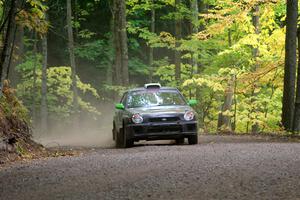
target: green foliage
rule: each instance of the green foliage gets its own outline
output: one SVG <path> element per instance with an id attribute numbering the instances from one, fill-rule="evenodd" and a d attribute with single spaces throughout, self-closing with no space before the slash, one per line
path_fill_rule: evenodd
<path id="1" fill-rule="evenodd" d="M 127 87 L 123 86 L 111 85 L 104 85 L 105 90 L 108 92 L 112 92 L 118 95 L 120 99 L 124 93 L 125 92 L 130 89 L 137 87 L 137 85 L 132 85 Z"/>
<path id="2" fill-rule="evenodd" d="M 178 87 L 187 98 L 197 99 L 199 103 L 195 108 L 198 112 L 200 125 L 203 130 L 213 132 L 217 130 L 218 118 L 228 90 L 234 90 L 233 102 L 230 109 L 222 112 L 224 116 L 229 116 L 237 132 L 251 131 L 251 125 L 258 124 L 261 131 L 281 131 L 280 124 L 284 54 L 285 30 L 284 26 L 286 3 L 282 0 L 251 1 L 235 0 L 207 0 L 199 2 L 199 21 L 193 18 L 195 13 L 190 7 L 190 1 L 181 1 L 181 5 L 175 5 L 175 0 L 126 0 L 127 8 L 126 14 L 128 39 L 129 71 L 132 87 L 143 84 L 148 81 L 149 69 L 149 48 L 154 48 L 153 75 L 153 81 L 157 81 L 164 85 Z M 74 10 L 76 16 L 73 20 L 73 25 L 76 30 L 75 38 L 76 42 L 76 54 L 79 68 L 85 80 L 93 79 L 94 86 L 107 94 L 114 93 L 114 95 L 105 95 L 106 98 L 116 99 L 116 94 L 121 95 L 128 87 L 111 85 L 112 74 L 121 72 L 113 72 L 114 54 L 111 11 L 113 7 L 110 1 L 79 1 Z M 50 93 L 48 97 L 49 109 L 53 118 L 67 118 L 71 113 L 72 94 L 71 89 L 70 71 L 69 67 L 50 67 L 48 71 L 48 85 Z M 38 77 L 37 82 L 38 91 L 36 95 L 38 105 L 40 100 L 41 55 L 33 55 L 29 53 L 23 63 L 18 66 L 18 70 L 22 73 L 22 81 L 18 87 L 18 93 L 29 108 L 32 101 L 33 82 L 32 69 L 36 65 Z M 44 17 L 41 13 L 47 9 L 40 0 L 29 0 L 31 10 L 26 12 L 23 18 L 26 28 L 33 29 L 36 25 L 30 19 L 38 19 L 37 22 L 43 22 Z M 57 8 L 52 14 L 53 22 L 53 29 L 61 33 L 55 33 L 58 42 L 66 42 L 60 38 L 65 32 L 65 25 L 60 14 L 66 6 L 64 2 L 53 1 L 50 8 Z M 92 86 L 81 83 L 78 77 L 79 82 L 78 87 L 81 92 L 81 98 L 79 102 L 83 111 L 96 114 L 96 110 L 86 101 L 84 96 L 99 97 Z M 181 51 L 181 78 L 179 86 L 175 78 L 174 51 Z M 182 20 L 182 38 L 176 41 L 174 34 L 174 20 Z M 155 32 L 151 32 L 151 9 L 155 9 Z M 253 15 L 259 16 L 259 33 L 254 30 Z M 192 34 L 189 27 L 193 24 L 199 28 L 199 33 Z M 60 48 L 55 55 L 65 55 L 68 48 Z M 259 5 L 259 12 L 254 13 L 255 5 Z M 258 56 L 253 56 L 254 49 L 258 49 Z M 61 60 L 66 61 L 65 56 Z"/>
<path id="3" fill-rule="evenodd" d="M 8 88 L 4 91 L 4 95 L 1 96 L 0 101 L 0 110 L 2 117 L 4 116 L 8 118 L 14 118 L 29 123 L 29 115 L 28 111 L 24 105 L 16 98 L 13 90 Z"/>
<path id="4" fill-rule="evenodd" d="M 16 152 L 20 155 L 22 156 L 26 154 L 27 152 L 26 151 L 20 143 L 18 143 L 20 142 L 16 143 Z"/>
<path id="5" fill-rule="evenodd" d="M 104 63 L 106 64 L 111 62 L 112 52 L 112 50 L 108 44 L 107 41 L 101 40 L 97 40 L 95 41 L 89 42 L 77 47 L 76 48 L 75 52 L 78 57 L 87 59 L 88 60 L 94 61 L 100 57 L 101 56 L 102 63 Z"/>
<path id="6" fill-rule="evenodd" d="M 71 115 L 73 111 L 72 106 L 73 99 L 71 73 L 71 67 L 62 66 L 60 67 L 52 67 L 47 69 L 47 85 L 48 87 L 47 100 L 50 117 L 55 120 L 67 119 Z M 25 62 L 19 65 L 17 69 L 22 73 L 22 81 L 17 87 L 17 93 L 27 107 L 31 107 L 32 100 L 34 97 L 37 104 L 36 106 L 39 107 L 41 99 L 41 65 L 40 60 L 33 61 L 36 58 L 40 58 L 40 55 L 36 56 L 28 55 L 25 60 Z M 78 100 L 81 112 L 85 112 L 89 113 L 91 117 L 97 117 L 100 113 L 90 102 L 84 99 L 89 99 L 92 97 L 98 99 L 99 96 L 96 90 L 90 84 L 86 84 L 80 81 L 79 77 L 77 77 L 77 86 L 80 93 L 80 96 Z M 36 63 L 37 80 L 36 85 L 37 90 L 34 92 L 33 78 L 32 67 L 34 66 L 33 63 Z"/>
<path id="7" fill-rule="evenodd" d="M 206 24 L 206 28 L 195 36 L 186 38 L 181 40 L 181 45 L 176 50 L 182 51 L 182 62 L 181 67 L 182 71 L 181 78 L 183 84 L 181 88 L 185 96 L 197 98 L 200 103 L 196 108 L 200 117 L 199 121 L 202 127 L 205 131 L 216 131 L 218 118 L 228 87 L 234 90 L 233 104 L 230 110 L 225 111 L 222 114 L 230 117 L 232 122 L 235 122 L 235 131 L 241 132 L 251 131 L 251 126 L 255 124 L 259 125 L 261 131 L 280 131 L 281 104 L 284 54 L 284 28 L 278 18 L 284 17 L 282 6 L 283 1 L 279 1 L 275 3 L 267 1 L 260 5 L 260 12 L 258 13 L 260 22 L 260 34 L 255 33 L 252 23 L 252 12 L 255 1 L 244 5 L 237 1 L 225 0 L 227 1 L 214 1 L 215 9 L 211 9 L 208 13 L 202 16 Z M 176 86 L 175 77 L 175 66 L 171 63 L 164 63 L 159 65 L 156 74 L 165 85 Z M 139 34 L 145 37 L 151 46 L 160 47 L 168 46 L 171 49 L 175 49 L 174 45 L 170 45 L 170 40 L 160 40 L 158 36 L 154 39 L 146 34 Z M 201 66 L 199 70 L 193 67 L 186 61 L 192 58 L 196 59 L 197 64 Z M 259 49 L 259 54 L 257 58 L 253 57 L 253 48 Z M 233 76 L 236 78 L 232 87 L 228 85 Z M 229 44 L 229 35 L 230 33 L 231 44 Z M 151 44 L 152 40 L 155 44 Z"/>
<path id="8" fill-rule="evenodd" d="M 46 22 L 45 12 L 49 9 L 47 8 L 49 7 L 45 6 L 45 0 L 26 0 L 26 4 L 25 9 L 22 9 L 17 13 L 16 20 L 18 24 L 31 30 L 33 30 L 41 34 L 45 34 L 47 32 L 49 25 L 47 21 Z"/>
<path id="9" fill-rule="evenodd" d="M 147 65 L 138 58 L 136 57 L 134 57 L 130 59 L 128 64 L 129 70 L 130 70 L 132 75 L 148 75 L 149 73 L 147 66 Z"/>

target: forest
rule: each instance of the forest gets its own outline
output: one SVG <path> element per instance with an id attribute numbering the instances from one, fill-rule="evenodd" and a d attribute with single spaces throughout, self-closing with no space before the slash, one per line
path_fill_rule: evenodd
<path id="1" fill-rule="evenodd" d="M 298 62 L 300 42 L 300 33 L 298 25 L 298 0 L 108 0 L 0 0 L 0 47 L 1 109 L 8 113 L 19 116 L 28 115 L 28 121 L 39 134 L 45 135 L 53 124 L 78 126 L 83 119 L 97 123 L 107 114 L 102 105 L 110 105 L 113 113 L 113 103 L 118 102 L 122 93 L 129 88 L 139 87 L 150 82 L 158 82 L 165 86 L 177 87 L 187 99 L 197 99 L 198 105 L 193 108 L 197 111 L 200 132 L 251 133 L 300 133 L 300 62 Z M 16 94 L 22 108 L 15 113 L 6 110 L 3 90 L 8 87 Z"/>

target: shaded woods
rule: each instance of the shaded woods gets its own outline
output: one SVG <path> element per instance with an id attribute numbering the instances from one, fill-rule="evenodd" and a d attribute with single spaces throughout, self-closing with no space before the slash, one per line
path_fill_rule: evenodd
<path id="1" fill-rule="evenodd" d="M 298 1 L 271 0 L 267 1 L 258 0 L 250 1 L 214 0 L 210 1 L 190 0 L 109 0 L 105 1 L 83 0 L 48 1 L 26 0 L 0 0 L 0 13 L 1 55 L 0 60 L 1 86 L 4 80 L 9 80 L 11 86 L 16 88 L 16 94 L 30 113 L 33 125 L 40 135 L 45 135 L 53 124 L 62 124 L 79 125 L 83 121 L 101 121 L 101 105 L 117 101 L 124 90 L 149 82 L 159 82 L 163 85 L 178 87 L 187 98 L 197 99 L 200 103 L 195 108 L 199 115 L 200 131 L 205 132 L 254 132 L 252 133 L 291 131 L 296 132 L 300 131 L 300 77 L 297 48 Z"/>

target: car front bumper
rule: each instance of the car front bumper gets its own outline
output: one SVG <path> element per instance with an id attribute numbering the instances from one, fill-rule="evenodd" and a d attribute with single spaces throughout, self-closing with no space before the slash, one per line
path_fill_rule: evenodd
<path id="1" fill-rule="evenodd" d="M 197 122 L 195 121 L 181 121 L 177 122 L 154 123 L 129 124 L 125 127 L 126 129 L 127 137 L 136 140 L 151 140 L 172 139 L 176 139 L 183 138 L 194 135 L 197 135 Z"/>

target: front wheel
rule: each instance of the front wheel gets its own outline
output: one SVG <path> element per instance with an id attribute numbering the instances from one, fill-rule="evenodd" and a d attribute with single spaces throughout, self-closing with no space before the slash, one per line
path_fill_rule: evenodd
<path id="1" fill-rule="evenodd" d="M 134 144 L 134 140 L 130 138 L 128 138 L 128 134 L 126 130 L 127 129 L 123 129 L 124 133 L 123 135 L 124 141 L 123 140 L 124 143 L 123 148 L 128 148 L 133 146 Z"/>
<path id="2" fill-rule="evenodd" d="M 190 145 L 197 144 L 198 144 L 198 135 L 193 135 L 188 137 L 188 142 Z"/>
<path id="3" fill-rule="evenodd" d="M 123 146 L 124 141 L 123 130 L 121 129 L 118 130 L 120 131 L 116 131 L 115 136 L 115 142 L 116 148 L 122 148 Z"/>
<path id="4" fill-rule="evenodd" d="M 115 124 L 113 124 L 112 135 L 114 142 L 116 140 L 117 130 L 116 132 Z"/>
<path id="5" fill-rule="evenodd" d="M 184 138 L 178 138 L 180 139 L 176 139 L 176 143 L 177 145 L 181 145 L 184 144 Z"/>

